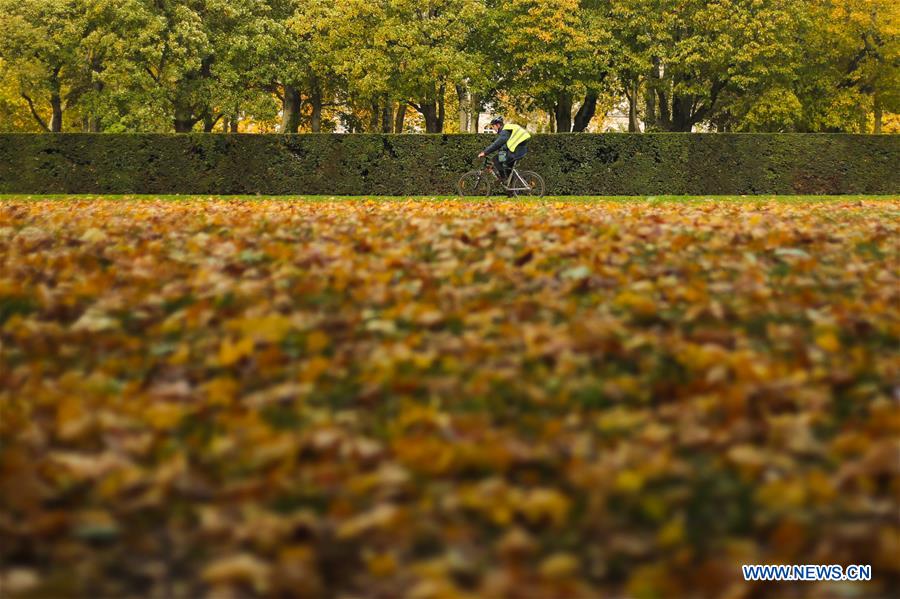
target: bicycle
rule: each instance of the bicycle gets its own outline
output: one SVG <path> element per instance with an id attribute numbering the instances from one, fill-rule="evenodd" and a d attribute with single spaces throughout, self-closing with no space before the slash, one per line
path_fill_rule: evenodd
<path id="1" fill-rule="evenodd" d="M 498 182 L 506 193 L 512 197 L 525 196 L 543 197 L 545 190 L 543 178 L 534 171 L 520 171 L 515 168 L 518 161 L 514 162 L 505 181 L 495 173 L 489 157 L 485 157 L 482 169 L 469 171 L 462 175 L 457 184 L 457 190 L 460 196 L 490 196 L 493 183 Z"/>

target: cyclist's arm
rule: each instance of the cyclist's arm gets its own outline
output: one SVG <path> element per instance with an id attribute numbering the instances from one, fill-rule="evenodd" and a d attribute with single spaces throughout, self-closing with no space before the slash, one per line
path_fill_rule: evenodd
<path id="1" fill-rule="evenodd" d="M 498 137 L 493 143 L 483 150 L 483 154 L 489 154 L 502 148 L 506 143 L 509 139 L 511 135 L 511 130 L 505 129 L 500 132 Z"/>

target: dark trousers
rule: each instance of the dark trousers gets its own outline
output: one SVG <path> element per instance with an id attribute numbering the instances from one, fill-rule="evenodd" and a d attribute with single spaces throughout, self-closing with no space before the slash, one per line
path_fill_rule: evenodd
<path id="1" fill-rule="evenodd" d="M 521 159 L 527 152 L 527 143 L 523 142 L 517 146 L 515 152 L 510 152 L 505 149 L 501 150 L 494 156 L 493 161 L 495 172 L 499 175 L 502 180 L 506 181 L 515 162 Z"/>

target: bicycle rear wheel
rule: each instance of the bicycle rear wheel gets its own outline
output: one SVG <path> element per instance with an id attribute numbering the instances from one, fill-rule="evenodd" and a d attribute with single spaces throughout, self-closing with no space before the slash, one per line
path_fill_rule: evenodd
<path id="1" fill-rule="evenodd" d="M 543 197 L 545 192 L 545 186 L 543 178 L 535 172 L 531 171 L 519 171 L 518 173 L 528 190 L 517 190 L 516 195 L 527 197 Z"/>
<path id="2" fill-rule="evenodd" d="M 460 196 L 489 196 L 491 191 L 491 177 L 488 172 L 478 170 L 468 172 L 461 176 L 457 184 L 457 191 Z"/>

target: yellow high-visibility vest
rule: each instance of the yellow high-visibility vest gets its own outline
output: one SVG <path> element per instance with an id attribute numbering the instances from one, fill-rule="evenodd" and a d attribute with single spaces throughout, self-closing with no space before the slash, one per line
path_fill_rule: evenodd
<path id="1" fill-rule="evenodd" d="M 511 131 L 510 137 L 506 143 L 509 151 L 514 152 L 520 143 L 529 139 L 530 139 L 531 135 L 527 130 L 522 127 L 515 124 L 506 124 L 502 129 Z"/>

